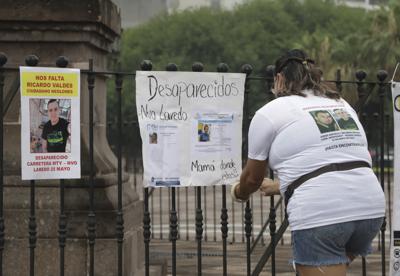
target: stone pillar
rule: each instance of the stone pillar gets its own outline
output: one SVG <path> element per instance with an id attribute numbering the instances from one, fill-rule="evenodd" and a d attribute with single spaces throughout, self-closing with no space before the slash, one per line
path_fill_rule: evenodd
<path id="1" fill-rule="evenodd" d="M 8 60 L 6 67 L 16 67 L 24 64 L 25 57 L 30 54 L 36 54 L 40 59 L 39 66 L 55 66 L 56 57 L 63 55 L 69 58 L 69 67 L 88 68 L 88 59 L 93 58 L 95 70 L 107 70 L 117 47 L 121 31 L 120 18 L 117 7 L 109 0 L 40 0 L 36 1 L 16 0 L 2 0 L 0 11 L 0 51 L 7 54 Z M 4 261 L 4 275 L 28 275 L 29 267 L 28 228 L 30 183 L 20 179 L 20 103 L 18 71 L 7 71 L 5 89 L 5 102 L 12 100 L 5 118 L 4 152 L 5 168 L 5 229 L 6 239 Z M 106 76 L 97 76 L 95 85 L 94 99 L 94 153 L 96 174 L 94 199 L 96 216 L 95 275 L 104 276 L 115 275 L 117 270 L 117 243 L 115 237 L 117 199 L 116 172 L 117 161 L 107 142 L 106 131 Z M 67 239 L 65 250 L 65 275 L 76 276 L 87 276 L 89 253 L 87 238 L 87 216 L 89 207 L 88 170 L 89 127 L 88 96 L 86 76 L 82 75 L 81 84 L 82 180 L 66 181 L 65 206 L 68 218 Z M 36 220 L 38 227 L 35 269 L 35 275 L 59 275 L 58 223 L 60 198 L 59 193 L 59 181 L 36 181 Z M 128 276 L 137 275 L 142 268 L 143 246 L 141 230 L 142 204 L 128 181 L 128 176 L 123 176 L 123 203 L 125 224 L 124 257 L 124 275 Z M 17 92 L 13 99 L 13 92 Z"/>

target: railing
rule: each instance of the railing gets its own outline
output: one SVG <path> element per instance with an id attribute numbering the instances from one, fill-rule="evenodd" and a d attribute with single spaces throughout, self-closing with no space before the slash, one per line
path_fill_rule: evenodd
<path id="1" fill-rule="evenodd" d="M 221 275 L 228 275 L 228 243 L 246 243 L 246 275 L 258 275 L 270 260 L 272 276 L 276 274 L 276 246 L 280 243 L 285 243 L 290 234 L 285 232 L 287 225 L 280 197 L 263 197 L 256 194 L 245 204 L 240 205 L 232 202 L 226 191 L 230 187 L 218 186 L 214 187 L 144 189 L 143 233 L 145 246 L 145 261 L 146 275 L 149 275 L 150 257 L 150 244 L 152 239 L 159 240 L 168 238 L 171 242 L 171 274 L 177 276 L 179 266 L 177 241 L 181 240 L 196 241 L 197 274 L 201 276 L 203 266 L 202 251 L 204 242 L 217 242 L 221 247 Z M 109 134 L 112 145 L 117 157 L 116 171 L 117 195 L 117 204 L 115 216 L 115 235 L 117 264 L 115 274 L 123 275 L 123 259 L 124 227 L 122 199 L 123 192 L 122 177 L 124 169 L 132 174 L 132 181 L 137 191 L 141 191 L 141 176 L 142 172 L 139 129 L 136 120 L 123 121 L 122 108 L 124 104 L 121 96 L 124 80 L 132 81 L 135 74 L 124 72 L 96 72 L 91 65 L 88 70 L 83 70 L 82 74 L 87 76 L 88 95 L 82 95 L 89 98 L 89 108 L 85 112 L 89 112 L 89 175 L 85 182 L 89 195 L 89 207 L 87 211 L 87 239 L 89 246 L 88 275 L 96 275 L 95 257 L 96 235 L 98 219 L 96 215 L 94 191 L 96 180 L 94 166 L 93 103 L 95 95 L 95 75 L 107 75 L 113 78 L 118 107 L 109 124 Z M 340 71 L 332 82 L 340 92 L 350 86 L 355 86 L 359 99 L 355 107 L 359 113 L 368 137 L 372 142 L 370 148 L 373 155 L 374 168 L 386 193 L 389 207 L 391 203 L 391 169 L 392 164 L 384 163 L 390 161 L 392 145 L 390 140 L 392 129 L 390 105 L 386 106 L 390 98 L 385 72 L 379 71 L 377 81 L 365 81 L 367 75 L 360 70 L 356 75 L 356 81 L 342 81 Z M 252 76 L 252 66 L 244 65 L 241 71 L 247 75 L 245 93 L 243 133 L 244 133 L 243 156 L 244 162 L 247 155 L 247 129 L 252 116 L 250 106 L 272 99 L 270 92 L 272 81 L 271 66 L 263 76 Z M 60 180 L 59 239 L 59 258 L 60 276 L 66 271 L 65 262 L 65 248 L 69 247 L 68 212 L 65 207 L 65 189 L 69 188 L 68 180 Z M 30 209 L 27 245 L 30 253 L 29 272 L 34 276 L 35 266 L 35 249 L 37 245 L 37 230 L 35 198 L 36 192 L 36 182 L 32 180 L 29 184 L 30 193 L 29 204 Z M 6 60 L 5 55 L 0 54 L 0 96 L 3 100 L 0 111 L 4 115 L 9 109 L 19 89 L 19 80 L 15 79 L 7 95 L 2 98 L 5 72 L 18 72 L 18 68 L 5 68 Z M 2 275 L 4 248 L 7 226 L 4 222 L 3 199 L 4 176 L 3 147 L 2 134 L 0 136 L 0 275 Z M 385 266 L 385 239 L 386 221 L 382 226 L 379 240 L 381 255 L 382 275 L 386 275 Z M 123 135 L 129 133 L 135 146 L 126 151 L 128 144 L 121 143 Z M 35 66 L 39 63 L 37 57 L 29 56 L 26 60 L 27 66 Z M 141 70 L 152 70 L 152 62 L 146 61 L 141 64 Z M 68 63 L 65 58 L 58 58 L 57 67 L 66 67 Z M 228 67 L 225 63 L 217 66 L 217 72 L 228 72 Z M 198 72 L 204 71 L 201 63 L 194 63 L 192 70 Z M 165 70 L 178 71 L 177 65 L 169 64 Z M 255 247 L 265 250 L 261 256 L 255 256 Z M 361 275 L 366 275 L 367 267 L 364 259 Z M 2 117 L 0 121 L 0 133 L 4 133 Z M 389 228 L 391 211 L 388 207 Z M 377 140 L 376 127 L 380 127 Z M 378 103 L 378 109 L 375 108 L 374 101 Z M 131 113 L 136 114 L 134 106 Z M 167 213 L 170 219 L 164 219 Z"/>
<path id="2" fill-rule="evenodd" d="M 72 239 L 68 230 L 68 218 L 71 211 L 65 208 L 65 189 L 78 188 L 87 189 L 89 196 L 88 210 L 79 210 L 87 213 L 86 239 L 89 246 L 87 270 L 81 272 L 91 276 L 104 274 L 96 269 L 96 259 L 95 248 L 97 239 L 96 234 L 99 221 L 95 207 L 95 193 L 96 179 L 94 153 L 95 142 L 93 129 L 95 124 L 94 111 L 94 104 L 96 85 L 95 81 L 97 75 L 113 77 L 115 82 L 115 95 L 117 99 L 116 121 L 117 127 L 116 140 L 120 141 L 123 134 L 121 108 L 123 103 L 121 98 L 123 79 L 135 75 L 130 73 L 108 71 L 104 72 L 95 71 L 93 67 L 93 60 L 88 60 L 89 70 L 81 70 L 82 76 L 86 76 L 88 94 L 81 95 L 88 98 L 89 108 L 84 110 L 89 116 L 89 127 L 88 131 L 89 141 L 88 146 L 89 155 L 88 160 L 82 160 L 89 164 L 89 173 L 86 177 L 82 177 L 82 185 L 70 184 L 67 180 L 59 179 L 59 194 L 60 200 L 58 222 L 59 270 L 59 275 L 72 275 L 68 271 L 73 271 L 74 267 L 66 267 L 65 250 L 71 245 Z M 5 246 L 9 240 L 5 235 L 7 231 L 7 225 L 4 221 L 4 165 L 3 158 L 4 154 L 3 147 L 4 124 L 3 119 L 19 91 L 19 68 L 5 66 L 8 60 L 4 53 L 0 53 L 0 100 L 0 114 L 2 114 L 0 121 L 0 276 L 4 271 L 4 262 Z M 115 176 L 117 205 L 115 211 L 115 231 L 116 261 L 114 275 L 127 275 L 123 270 L 124 218 L 122 199 L 123 189 L 122 176 L 123 172 L 122 157 L 122 143 L 117 143 L 116 150 L 117 163 Z M 29 258 L 28 267 L 29 275 L 33 276 L 41 264 L 35 259 L 38 237 L 38 230 L 41 226 L 37 222 L 36 204 L 37 186 L 41 181 L 30 180 L 28 186 L 30 190 L 29 207 L 27 246 L 29 250 Z M 33 55 L 28 55 L 25 60 L 25 66 L 38 66 L 39 58 Z M 4 89 L 7 74 L 15 75 L 8 94 L 4 95 Z M 54 67 L 64 68 L 68 66 L 68 59 L 64 57 L 58 57 Z M 12 273 L 16 276 L 20 268 L 14 267 Z M 43 66 L 53 66 L 47 64 Z M 114 256 L 109 256 L 111 260 Z"/>
<path id="3" fill-rule="evenodd" d="M 222 242 L 221 248 L 222 254 L 221 266 L 223 275 L 227 275 L 227 260 L 226 245 L 228 238 L 231 243 L 240 242 L 246 243 L 247 267 L 247 275 L 259 275 L 269 260 L 271 260 L 271 276 L 276 274 L 275 258 L 276 254 L 275 249 L 278 244 L 284 242 L 288 222 L 284 218 L 281 197 L 276 201 L 274 197 L 267 198 L 254 194 L 246 204 L 230 204 L 230 197 L 226 198 L 226 186 L 214 187 L 146 189 L 144 193 L 145 205 L 144 233 L 146 250 L 148 250 L 151 238 L 156 240 L 169 238 L 173 247 L 171 267 L 172 275 L 177 275 L 176 268 L 176 240 L 197 240 L 197 274 L 202 275 L 202 242 Z M 357 93 L 358 101 L 353 105 L 365 127 L 367 136 L 375 143 L 372 147 L 374 169 L 379 179 L 383 189 L 387 185 L 388 210 L 390 221 L 391 168 L 386 170 L 387 177 L 385 181 L 385 163 L 392 157 L 391 146 L 392 142 L 384 137 L 390 137 L 392 132 L 390 104 L 386 110 L 385 104 L 389 103 L 390 96 L 387 83 L 384 82 L 387 76 L 387 72 L 379 71 L 377 77 L 378 81 L 365 81 L 367 74 L 361 70 L 356 73 L 356 81 L 343 81 L 339 70 L 335 80 L 327 81 L 334 85 L 339 92 L 354 86 Z M 249 104 L 249 98 L 253 93 L 250 88 L 250 83 L 262 82 L 262 86 L 266 87 L 265 98 L 269 98 L 272 79 L 272 67 L 269 67 L 265 76 L 250 76 L 252 69 L 250 65 L 243 65 L 242 72 L 247 74 L 245 91 L 243 133 L 243 160 L 246 161 L 247 149 L 247 135 L 248 125 L 251 119 Z M 381 229 L 381 233 L 378 238 L 381 255 L 382 275 L 386 275 L 385 266 L 385 240 L 386 220 Z M 270 238 L 261 257 L 253 255 L 254 249 L 261 242 L 262 247 L 269 234 Z M 218 235 L 216 229 L 216 212 L 220 212 L 221 222 L 221 231 Z M 151 70 L 151 62 L 142 62 L 142 70 Z M 227 72 L 227 66 L 220 64 L 217 68 L 217 72 Z M 366 276 L 367 266 L 364 258 L 361 274 Z M 201 64 L 197 63 L 193 65 L 193 71 L 202 71 Z M 170 226 L 164 218 L 170 209 Z M 372 102 L 379 100 L 379 109 L 375 110 Z M 379 140 L 376 139 L 376 131 L 375 127 L 379 127 Z M 269 214 L 263 208 L 269 203 L 270 207 Z M 221 198 L 222 206 L 216 204 L 216 198 Z M 254 214 L 255 206 L 261 209 L 260 213 Z M 190 209 L 196 213 L 190 216 Z M 211 228 L 209 215 L 211 212 Z M 255 267 L 251 267 L 255 260 Z M 230 211 L 226 206 L 231 206 Z M 370 136 L 375 133 L 375 137 Z"/>

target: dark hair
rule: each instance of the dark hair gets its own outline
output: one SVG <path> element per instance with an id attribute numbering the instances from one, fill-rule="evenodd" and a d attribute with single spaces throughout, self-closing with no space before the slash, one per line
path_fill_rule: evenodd
<path id="1" fill-rule="evenodd" d="M 319 111 L 314 112 L 314 116 L 317 117 L 318 115 L 318 114 L 322 113 L 327 114 L 331 117 L 332 117 L 330 113 L 328 111 L 324 110 L 317 110 Z"/>
<path id="2" fill-rule="evenodd" d="M 277 97 L 294 95 L 305 96 L 302 90 L 309 89 L 313 91 L 314 95 L 318 96 L 322 96 L 333 99 L 340 99 L 340 96 L 338 92 L 331 89 L 326 85 L 321 82 L 322 74 L 322 70 L 314 65 L 314 61 L 310 59 L 304 51 L 298 49 L 294 49 L 289 51 L 275 62 L 275 69 L 274 73 L 275 77 L 279 72 L 284 76 L 285 82 L 285 89 L 282 91 L 277 91 Z"/>
<path id="3" fill-rule="evenodd" d="M 48 107 L 50 103 L 56 102 L 57 104 L 58 105 L 59 105 L 58 100 L 54 99 L 50 99 L 47 104 L 47 108 Z"/>

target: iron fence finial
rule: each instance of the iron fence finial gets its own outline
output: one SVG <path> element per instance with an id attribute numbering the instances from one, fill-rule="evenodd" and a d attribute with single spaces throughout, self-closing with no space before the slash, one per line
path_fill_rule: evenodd
<path id="1" fill-rule="evenodd" d="M 367 74 L 364 70 L 359 70 L 355 73 L 356 79 L 360 82 L 361 82 L 366 78 Z"/>
<path id="2" fill-rule="evenodd" d="M 379 70 L 377 74 L 377 79 L 381 82 L 382 82 L 386 79 L 388 75 L 387 71 L 383 70 Z"/>
<path id="3" fill-rule="evenodd" d="M 35 55 L 28 55 L 25 59 L 25 64 L 28 66 L 36 66 L 39 62 L 39 57 Z"/>
<path id="4" fill-rule="evenodd" d="M 63 56 L 59 56 L 56 60 L 56 66 L 62 68 L 66 68 L 68 65 L 69 61 L 67 57 Z"/>

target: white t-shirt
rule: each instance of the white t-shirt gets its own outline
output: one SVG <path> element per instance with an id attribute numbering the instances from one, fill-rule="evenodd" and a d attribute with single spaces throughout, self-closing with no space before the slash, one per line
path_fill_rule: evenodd
<path id="1" fill-rule="evenodd" d="M 280 189 L 282 196 L 289 185 L 299 177 L 331 163 L 339 163 L 351 161 L 365 161 L 371 164 L 371 158 L 368 151 L 365 133 L 357 117 L 356 113 L 346 101 L 330 99 L 313 95 L 312 91 L 304 91 L 307 97 L 295 96 L 280 97 L 270 102 L 257 111 L 251 123 L 249 131 L 249 149 L 248 158 L 258 160 L 268 160 L 270 168 L 276 173 L 280 183 Z M 307 181 L 297 188 L 289 201 L 287 209 L 291 230 L 305 229 L 342 222 L 381 217 L 385 214 L 385 198 L 379 183 L 372 169 L 366 167 L 351 170 L 328 172 Z"/>

